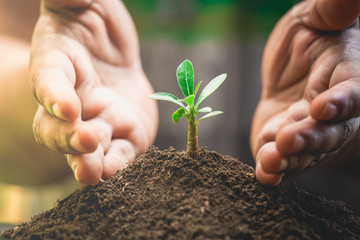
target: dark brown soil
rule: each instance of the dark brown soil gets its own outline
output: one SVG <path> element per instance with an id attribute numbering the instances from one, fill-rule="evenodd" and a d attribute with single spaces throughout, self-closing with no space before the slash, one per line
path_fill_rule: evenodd
<path id="1" fill-rule="evenodd" d="M 163 151 L 151 146 L 146 154 L 138 158 L 136 162 L 123 171 L 94 187 L 88 186 L 76 191 L 65 199 L 58 202 L 54 208 L 36 216 L 29 222 L 25 223 L 14 229 L 8 230 L 2 233 L 3 238 L 38 239 L 232 239 L 360 239 L 360 217 L 349 210 L 340 202 L 330 201 L 310 194 L 294 185 L 281 185 L 277 187 L 268 187 L 260 185 L 254 176 L 253 168 L 242 163 L 237 159 L 201 148 L 200 159 L 191 159 L 186 157 L 184 152 L 178 152 L 173 148 Z"/>

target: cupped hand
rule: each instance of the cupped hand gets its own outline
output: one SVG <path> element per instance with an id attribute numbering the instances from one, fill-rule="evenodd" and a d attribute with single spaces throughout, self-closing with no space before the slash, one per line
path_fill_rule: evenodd
<path id="1" fill-rule="evenodd" d="M 344 0 L 307 0 L 296 5 L 278 22 L 269 39 L 265 49 L 262 68 L 263 86 L 262 96 L 253 119 L 251 142 L 252 151 L 256 162 L 256 175 L 260 183 L 274 185 L 279 183 L 284 174 L 297 174 L 322 162 L 328 162 L 336 159 L 341 160 L 349 158 L 359 159 L 359 151 L 357 146 L 359 142 L 360 114 L 360 40 L 359 25 L 357 19 L 360 12 L 360 1 Z"/>
<path id="2" fill-rule="evenodd" d="M 156 104 L 146 97 L 154 91 L 142 69 L 137 35 L 133 22 L 122 1 L 116 0 L 43 0 L 41 4 L 41 13 L 33 34 L 31 54 L 30 75 L 32 88 L 39 103 L 39 107 L 35 117 L 33 126 L 35 137 L 39 143 L 54 151 L 64 153 L 77 180 L 84 184 L 95 184 L 101 179 L 105 179 L 127 166 L 153 142 L 157 129 L 158 116 Z"/>

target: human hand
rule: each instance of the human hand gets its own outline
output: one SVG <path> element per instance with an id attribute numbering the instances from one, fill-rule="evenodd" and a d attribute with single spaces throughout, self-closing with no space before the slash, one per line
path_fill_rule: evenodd
<path id="1" fill-rule="evenodd" d="M 35 95 L 40 104 L 34 120 L 33 128 L 35 137 L 39 143 L 54 151 L 64 153 L 77 180 L 84 184 L 96 184 L 101 178 L 105 179 L 127 166 L 153 142 L 156 134 L 158 118 L 156 104 L 146 97 L 153 92 L 152 88 L 142 69 L 137 35 L 133 22 L 122 1 L 114 0 L 43 0 L 41 4 L 41 13 L 33 34 L 30 70 L 31 85 Z"/>
<path id="2" fill-rule="evenodd" d="M 254 116 L 251 137 L 251 145 L 253 154 L 256 161 L 256 175 L 259 181 L 264 184 L 276 185 L 280 182 L 283 174 L 296 174 L 321 162 L 328 162 L 335 159 L 342 160 L 350 157 L 359 159 L 358 145 L 360 138 L 359 130 L 360 126 L 360 40 L 359 25 L 357 19 L 360 12 L 360 1 L 344 0 L 308 0 L 300 3 L 294 7 L 278 22 L 269 39 L 264 52 L 262 71 L 263 81 L 263 89 L 261 98 Z"/>

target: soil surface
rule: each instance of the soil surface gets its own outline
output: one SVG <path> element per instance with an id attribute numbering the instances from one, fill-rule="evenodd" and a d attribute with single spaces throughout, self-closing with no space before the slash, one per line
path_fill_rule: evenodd
<path id="1" fill-rule="evenodd" d="M 96 186 L 83 187 L 57 203 L 53 209 L 34 216 L 32 220 L 17 227 L 3 232 L 0 238 L 31 239 L 197 239 L 360 239 L 360 219 L 341 202 L 331 201 L 310 194 L 292 184 L 288 185 L 282 184 L 276 187 L 261 186 L 254 177 L 254 169 L 236 159 L 202 148 L 198 159 L 187 158 L 184 152 L 179 152 L 172 148 L 163 151 L 151 146 L 146 154 L 140 157 L 128 168 Z"/>

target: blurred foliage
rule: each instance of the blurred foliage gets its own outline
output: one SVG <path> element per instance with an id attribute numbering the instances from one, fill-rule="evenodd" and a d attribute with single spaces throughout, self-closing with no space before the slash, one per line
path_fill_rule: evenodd
<path id="1" fill-rule="evenodd" d="M 209 37 L 222 40 L 234 37 L 246 39 L 251 39 L 260 37 L 264 38 L 268 35 L 280 17 L 298 1 L 294 0 L 279 0 L 275 1 L 261 0 L 161 0 L 139 0 L 135 1 L 129 0 L 123 0 L 133 17 L 136 25 L 141 36 L 153 38 L 162 37 L 170 37 L 183 42 L 187 42 L 206 37 Z"/>
<path id="2" fill-rule="evenodd" d="M 241 16 L 240 21 L 244 24 L 239 24 L 240 27 L 239 32 L 241 33 L 248 34 L 251 36 L 261 36 L 268 35 L 278 20 L 294 5 L 300 1 L 290 0 L 279 0 L 275 1 L 261 0 L 241 0 L 239 7 L 239 13 Z"/>

